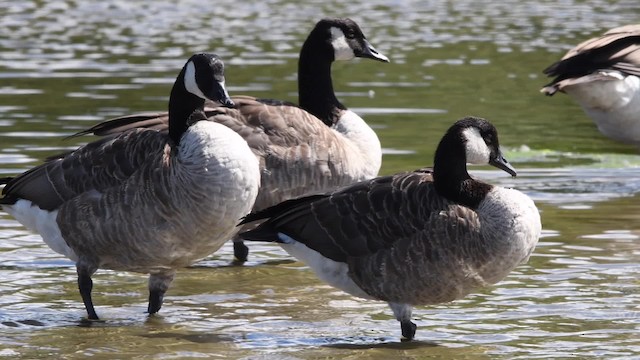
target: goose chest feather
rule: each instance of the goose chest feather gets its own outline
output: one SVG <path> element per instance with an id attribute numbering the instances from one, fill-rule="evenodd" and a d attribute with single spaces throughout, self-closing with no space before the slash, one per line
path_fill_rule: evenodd
<path id="1" fill-rule="evenodd" d="M 248 215 L 242 222 L 267 219 L 255 229 L 239 234 L 243 239 L 278 242 L 288 252 L 309 265 L 322 280 L 355 296 L 388 302 L 401 324 L 403 337 L 408 340 L 414 337 L 415 325 L 410 320 L 412 306 L 442 303 L 458 299 L 479 288 L 498 282 L 518 265 L 527 261 L 540 236 L 541 224 L 538 210 L 530 198 L 517 190 L 498 187 L 470 178 L 465 163 L 491 164 L 515 176 L 515 171 L 500 152 L 496 130 L 487 120 L 469 117 L 456 122 L 445 135 L 437 148 L 433 168 L 376 178 L 351 185 L 328 194 L 311 196 L 287 201 L 273 207 Z"/>
<path id="2" fill-rule="evenodd" d="M 139 128 L 101 138 L 65 155 L 42 164 L 12 179 L 7 179 L 0 205 L 29 229 L 38 232 L 52 249 L 76 262 L 79 288 L 90 319 L 98 319 L 91 298 L 92 274 L 99 268 L 149 273 L 149 313 L 157 313 L 177 268 L 187 266 L 217 250 L 228 238 L 236 233 L 238 220 L 252 208 L 259 187 L 259 165 L 251 150 L 241 136 L 223 125 L 207 121 L 203 109 L 205 99 L 233 105 L 224 87 L 223 64 L 217 56 L 210 54 L 196 54 L 190 58 L 178 76 L 172 90 L 169 105 L 170 122 L 168 132 Z"/>

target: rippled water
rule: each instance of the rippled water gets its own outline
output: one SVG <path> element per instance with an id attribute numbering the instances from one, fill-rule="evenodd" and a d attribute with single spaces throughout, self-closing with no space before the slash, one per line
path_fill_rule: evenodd
<path id="1" fill-rule="evenodd" d="M 349 16 L 359 22 L 370 41 L 393 61 L 388 65 L 365 60 L 334 64 L 334 82 L 340 99 L 367 119 L 378 132 L 385 150 L 383 174 L 430 165 L 436 143 L 452 121 L 469 113 L 489 118 L 497 125 L 509 159 L 520 172 L 517 178 L 482 168 L 472 173 L 491 182 L 520 189 L 534 198 L 542 212 L 544 235 L 531 259 L 496 286 L 450 304 L 418 308 L 413 315 L 418 326 L 417 342 L 399 343 L 399 327 L 385 304 L 356 299 L 325 285 L 276 246 L 251 244 L 250 261 L 244 266 L 231 266 L 232 249 L 228 246 L 192 268 L 179 272 L 159 316 L 146 316 L 146 276 L 100 270 L 95 277 L 94 300 L 105 321 L 86 327 L 79 321 L 85 313 L 77 290 L 74 264 L 56 254 L 4 212 L 0 216 L 0 356 L 22 358 L 196 358 L 200 357 L 312 359 L 319 358 L 506 358 L 640 358 L 640 160 L 637 149 L 605 139 L 567 96 L 543 97 L 537 90 L 547 82 L 540 71 L 578 42 L 614 26 L 638 21 L 640 8 L 638 1 L 505 1 L 498 3 L 467 1 L 306 1 L 217 2 L 179 1 L 44 1 L 0 1 L 0 176 L 14 174 L 36 165 L 45 157 L 75 147 L 91 138 L 62 139 L 66 136 L 106 118 L 133 112 L 165 109 L 169 90 L 177 72 L 191 52 L 213 50 L 225 59 L 230 93 L 296 100 L 296 64 L 299 47 L 314 23 L 322 16 Z"/>

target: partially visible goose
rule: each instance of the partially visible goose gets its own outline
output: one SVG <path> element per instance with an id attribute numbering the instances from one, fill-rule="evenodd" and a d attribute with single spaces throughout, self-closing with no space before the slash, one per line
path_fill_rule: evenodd
<path id="1" fill-rule="evenodd" d="M 640 146 L 640 25 L 628 25 L 609 30 L 601 36 L 587 40 L 572 49 L 560 60 L 543 71 L 546 75 L 555 77 L 553 81 L 540 90 L 545 94 L 551 96 L 558 91 L 565 92 L 578 102 L 588 116 L 592 118 L 601 133 L 615 140 Z"/>
<path id="2" fill-rule="evenodd" d="M 493 165 L 515 176 L 516 172 L 504 158 L 500 150 L 496 129 L 485 119 L 469 117 L 455 123 L 443 137 L 436 151 L 433 170 L 427 169 L 376 178 L 351 185 L 331 193 L 290 200 L 256 213 L 249 214 L 241 223 L 267 219 L 256 228 L 239 235 L 246 240 L 277 242 L 290 254 L 306 263 L 320 279 L 352 295 L 364 298 L 387 301 L 400 324 L 404 340 L 412 340 L 417 326 L 411 320 L 412 306 L 442 303 L 458 299 L 479 288 L 498 282 L 519 264 L 527 261 L 537 242 L 541 232 L 540 216 L 534 202 L 524 194 L 516 190 L 491 185 L 471 178 L 466 170 L 466 163 Z"/>
<path id="3" fill-rule="evenodd" d="M 238 133 L 248 142 L 261 163 L 262 183 L 254 210 L 259 210 L 291 198 L 311 193 L 329 191 L 348 184 L 377 176 L 381 164 L 382 154 L 380 142 L 375 132 L 355 113 L 347 109 L 335 96 L 331 76 L 331 66 L 334 60 L 348 60 L 358 57 L 388 62 L 388 58 L 377 51 L 366 39 L 358 24 L 350 19 L 324 19 L 318 22 L 305 41 L 300 52 L 298 72 L 299 107 L 283 101 L 234 95 L 235 109 L 208 106 L 205 111 L 210 120 L 224 124 Z M 167 113 L 151 113 L 127 116 L 106 121 L 78 134 L 107 135 L 138 127 L 147 127 L 162 130 L 167 129 Z M 241 261 L 246 261 L 248 250 L 237 237 L 234 241 L 234 256 Z"/>
<path id="4" fill-rule="evenodd" d="M 49 161 L 7 181 L 0 205 L 26 227 L 40 234 L 50 248 L 76 262 L 79 290 L 90 319 L 98 319 L 91 297 L 93 275 L 99 268 L 149 273 L 149 314 L 156 313 L 162 305 L 163 297 L 173 278 L 177 268 L 185 267 L 217 250 L 226 240 L 237 232 L 236 224 L 252 207 L 259 187 L 259 164 L 247 144 L 238 134 L 227 127 L 214 122 L 204 121 L 206 117 L 202 111 L 206 99 L 232 105 L 224 86 L 223 63 L 216 55 L 196 54 L 189 59 L 177 78 L 170 95 L 168 134 L 148 129 L 135 129 L 92 142 L 61 158 Z"/>

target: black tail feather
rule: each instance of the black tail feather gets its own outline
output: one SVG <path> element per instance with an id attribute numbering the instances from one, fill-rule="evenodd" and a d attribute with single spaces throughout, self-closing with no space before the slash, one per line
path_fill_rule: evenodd
<path id="1" fill-rule="evenodd" d="M 245 240 L 252 241 L 274 242 L 283 243 L 278 234 L 278 218 L 293 211 L 299 206 L 327 197 L 329 194 L 317 194 L 284 201 L 278 204 L 262 210 L 250 213 L 244 217 L 238 225 L 246 224 L 255 221 L 266 220 L 255 228 L 238 234 L 239 237 Z"/>
<path id="2" fill-rule="evenodd" d="M 259 211 L 253 212 L 245 216 L 238 225 L 243 225 L 254 221 L 272 218 L 272 217 L 276 217 L 301 204 L 304 204 L 310 202 L 329 196 L 328 194 L 317 194 L 288 200 L 282 202 L 278 204 Z"/>
<path id="3" fill-rule="evenodd" d="M 120 133 L 135 128 L 150 128 L 163 127 L 163 122 L 157 118 L 163 114 L 160 113 L 147 113 L 143 114 L 125 116 L 120 118 L 110 119 L 100 123 L 94 126 L 71 135 L 65 139 L 69 139 L 85 135 L 107 136 L 116 133 Z"/>
<path id="4" fill-rule="evenodd" d="M 0 185 L 3 185 L 8 183 L 14 178 L 12 177 L 0 177 Z"/>
<path id="5" fill-rule="evenodd" d="M 252 241 L 269 242 L 281 242 L 278 236 L 276 230 L 269 226 L 259 226 L 258 228 L 254 229 L 244 232 L 239 233 L 238 236 L 244 240 Z"/>
<path id="6" fill-rule="evenodd" d="M 3 197 L 0 197 L 0 205 L 4 204 L 5 205 L 11 205 L 15 203 L 17 199 L 11 196 L 4 195 Z M 12 177 L 0 177 L 0 185 L 5 185 L 9 183 L 9 182 L 15 178 Z M 4 194 L 4 191 L 1 192 Z"/>

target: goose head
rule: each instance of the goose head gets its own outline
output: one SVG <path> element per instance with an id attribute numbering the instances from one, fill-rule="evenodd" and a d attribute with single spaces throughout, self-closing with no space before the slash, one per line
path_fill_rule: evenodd
<path id="1" fill-rule="evenodd" d="M 458 121 L 451 126 L 440 142 L 435 153 L 433 176 L 435 187 L 439 194 L 455 202 L 474 208 L 478 206 L 492 186 L 474 179 L 467 173 L 467 164 L 492 165 L 516 177 L 516 171 L 504 157 L 500 148 L 497 131 L 495 127 L 485 119 L 474 117 L 467 117 Z"/>
<path id="2" fill-rule="evenodd" d="M 188 127 L 190 117 L 195 111 L 203 109 L 206 99 L 215 102 L 227 107 L 233 107 L 234 103 L 230 98 L 225 86 L 224 69 L 224 63 L 216 54 L 200 53 L 191 56 L 180 72 L 173 86 L 169 102 L 169 137 L 177 144 L 181 136 Z"/>
<path id="3" fill-rule="evenodd" d="M 332 19 L 323 19 L 318 22 L 303 45 L 303 48 L 313 46 L 323 45 L 321 54 L 325 54 L 330 57 L 329 61 L 340 60 L 350 60 L 356 57 L 367 58 L 383 62 L 389 62 L 388 58 L 376 50 L 367 40 L 361 29 L 355 21 L 348 19 L 330 18 Z"/>
<path id="4" fill-rule="evenodd" d="M 517 175 L 516 171 L 509 163 L 503 155 L 499 145 L 497 130 L 489 121 L 481 118 L 472 117 L 468 117 L 457 122 L 453 127 L 455 131 L 459 131 L 463 143 L 464 143 L 466 162 L 470 164 L 481 165 L 491 165 L 508 173 L 513 176 Z"/>

